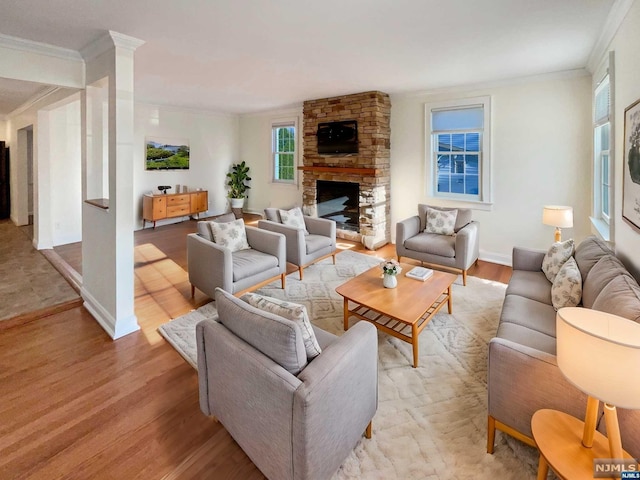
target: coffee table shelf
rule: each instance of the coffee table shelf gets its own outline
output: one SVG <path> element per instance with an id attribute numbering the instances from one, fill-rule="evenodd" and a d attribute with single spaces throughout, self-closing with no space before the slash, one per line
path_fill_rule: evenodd
<path id="1" fill-rule="evenodd" d="M 398 275 L 398 286 L 393 289 L 383 288 L 380 269 L 376 266 L 336 288 L 336 292 L 344 297 L 344 329 L 348 330 L 350 316 L 371 322 L 378 330 L 411 344 L 413 348 L 413 367 L 418 367 L 418 338 L 420 333 L 436 313 L 446 304 L 450 313 L 452 313 L 452 297 L 451 286 L 458 276 L 450 273 L 435 271 L 433 276 L 424 282 L 408 278 L 403 274 Z M 401 264 L 403 271 L 408 271 L 415 265 Z"/>

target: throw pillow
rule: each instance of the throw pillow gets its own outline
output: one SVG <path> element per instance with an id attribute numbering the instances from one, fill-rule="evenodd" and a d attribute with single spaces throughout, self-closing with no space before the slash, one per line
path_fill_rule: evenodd
<path id="1" fill-rule="evenodd" d="M 247 303 L 261 310 L 275 314 L 297 323 L 301 331 L 307 355 L 307 360 L 311 360 L 321 353 L 321 348 L 318 343 L 305 307 L 306 306 L 282 300 L 253 293 L 247 293 L 241 298 Z"/>
<path id="2" fill-rule="evenodd" d="M 577 306 L 580 302 L 582 294 L 582 278 L 576 262 L 574 258 L 570 257 L 562 266 L 554 279 L 551 291 L 552 301 L 553 307 L 557 310 L 563 307 L 572 307 Z"/>
<path id="3" fill-rule="evenodd" d="M 563 242 L 556 242 L 551 246 L 543 259 L 542 266 L 542 270 L 549 281 L 553 283 L 556 276 L 565 262 L 574 254 L 574 242 L 572 238 Z"/>
<path id="4" fill-rule="evenodd" d="M 222 223 L 216 222 L 210 222 L 210 225 L 215 243 L 228 248 L 233 252 L 241 250 L 250 249 L 247 239 L 245 227 L 243 219 L 238 219 L 231 222 Z"/>
<path id="5" fill-rule="evenodd" d="M 426 217 L 426 224 L 425 233 L 432 233 L 444 235 L 453 235 L 456 222 L 457 210 L 441 210 L 429 208 L 427 206 Z"/>
<path id="6" fill-rule="evenodd" d="M 279 210 L 280 216 L 283 224 L 295 228 L 303 230 L 305 235 L 309 235 L 305 225 L 304 219 L 304 215 L 299 207 L 295 207 L 290 210 Z"/>

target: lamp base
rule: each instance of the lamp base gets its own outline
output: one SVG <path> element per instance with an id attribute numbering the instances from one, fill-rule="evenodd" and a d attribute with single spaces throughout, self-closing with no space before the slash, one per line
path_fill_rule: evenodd
<path id="1" fill-rule="evenodd" d="M 556 227 L 555 232 L 555 242 L 557 243 L 562 241 L 561 238 L 561 231 L 560 227 Z"/>

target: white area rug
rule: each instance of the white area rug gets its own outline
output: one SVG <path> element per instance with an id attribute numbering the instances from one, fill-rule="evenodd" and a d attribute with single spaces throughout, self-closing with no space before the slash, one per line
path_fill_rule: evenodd
<path id="1" fill-rule="evenodd" d="M 487 394 L 486 390 L 487 346 L 496 331 L 505 288 L 504 284 L 468 277 L 468 285 L 453 284 L 453 314 L 438 313 L 420 335 L 419 368 L 411 368 L 412 352 L 411 345 L 379 332 L 379 406 L 373 421 L 373 436 L 371 440 L 363 439 L 349 456 L 336 474 L 334 479 L 534 479 L 537 465 L 537 455 L 535 450 L 498 432 L 495 453 L 491 456 L 486 453 Z M 304 270 L 304 281 L 299 281 L 297 272 L 287 276 L 287 290 L 279 289 L 279 282 L 263 287 L 258 293 L 305 304 L 313 324 L 338 335 L 342 334 L 342 298 L 335 291 L 335 287 L 380 262 L 377 258 L 345 250 L 338 255 L 335 267 L 329 258 Z M 196 367 L 195 324 L 202 319 L 215 315 L 215 308 L 212 303 L 159 327 L 160 332 L 190 364 Z"/>

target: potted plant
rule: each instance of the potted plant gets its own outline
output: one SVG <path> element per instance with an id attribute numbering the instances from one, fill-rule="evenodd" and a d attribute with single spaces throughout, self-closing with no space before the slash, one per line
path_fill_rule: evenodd
<path id="1" fill-rule="evenodd" d="M 251 188 L 251 187 L 244 182 L 252 181 L 249 175 L 249 168 L 243 160 L 241 163 L 233 164 L 231 171 L 226 174 L 228 180 L 227 185 L 229 188 L 228 198 L 229 197 L 232 208 L 242 208 L 246 196 L 246 191 Z"/>

